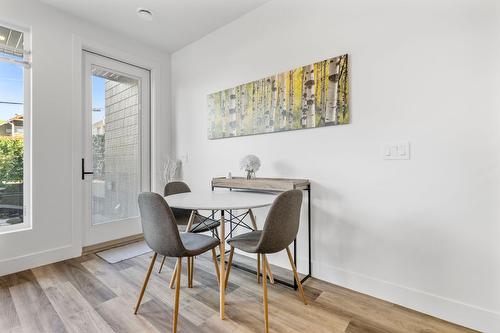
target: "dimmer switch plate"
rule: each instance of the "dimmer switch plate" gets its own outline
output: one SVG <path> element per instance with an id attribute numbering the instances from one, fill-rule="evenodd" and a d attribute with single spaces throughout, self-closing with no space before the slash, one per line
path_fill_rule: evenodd
<path id="1" fill-rule="evenodd" d="M 382 153 L 383 159 L 388 160 L 410 160 L 410 146 L 409 142 L 396 142 L 394 143 L 387 143 L 382 146 Z"/>

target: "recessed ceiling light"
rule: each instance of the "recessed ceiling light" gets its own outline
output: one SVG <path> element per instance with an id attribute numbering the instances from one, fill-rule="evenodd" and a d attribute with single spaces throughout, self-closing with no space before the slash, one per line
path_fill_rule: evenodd
<path id="1" fill-rule="evenodd" d="M 7 38 L 5 36 L 1 35 L 0 36 L 0 41 L 3 41 Z"/>
<path id="2" fill-rule="evenodd" d="M 151 11 L 146 9 L 140 8 L 138 9 L 137 10 L 137 14 L 142 20 L 147 21 L 152 21 L 153 19 L 153 15 Z"/>

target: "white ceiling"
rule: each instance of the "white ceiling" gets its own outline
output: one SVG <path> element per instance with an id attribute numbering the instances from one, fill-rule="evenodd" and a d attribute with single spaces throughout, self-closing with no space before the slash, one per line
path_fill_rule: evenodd
<path id="1" fill-rule="evenodd" d="M 173 52 L 213 31 L 270 0 L 39 0 L 45 3 L 76 16 L 95 23 L 168 52 Z M 140 19 L 136 13 L 138 8 L 144 8 L 153 12 L 153 22 L 147 22 Z"/>

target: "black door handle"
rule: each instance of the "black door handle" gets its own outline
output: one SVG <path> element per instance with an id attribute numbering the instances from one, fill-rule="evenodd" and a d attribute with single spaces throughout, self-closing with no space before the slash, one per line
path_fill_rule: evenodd
<path id="1" fill-rule="evenodd" d="M 95 172 L 86 172 L 85 169 L 85 162 L 83 157 L 82 160 L 82 170 L 81 179 L 83 180 L 85 179 L 85 175 L 95 174 L 93 173 Z"/>

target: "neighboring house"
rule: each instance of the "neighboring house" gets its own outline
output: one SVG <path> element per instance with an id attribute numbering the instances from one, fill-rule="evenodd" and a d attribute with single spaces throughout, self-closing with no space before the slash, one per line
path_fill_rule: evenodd
<path id="1" fill-rule="evenodd" d="M 15 115 L 14 117 L 5 122 L 1 124 L 0 125 L 0 136 L 11 136 L 9 137 L 23 136 L 23 125 L 24 119 L 22 115 Z"/>
<path id="2" fill-rule="evenodd" d="M 104 135 L 105 131 L 105 120 L 103 119 L 92 124 L 92 135 Z"/>

